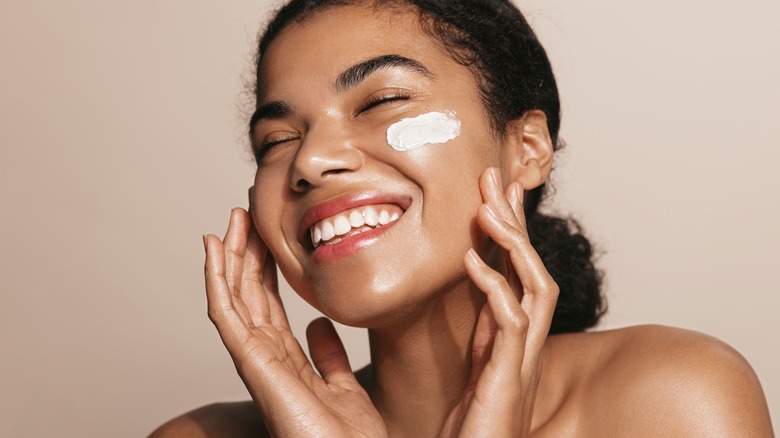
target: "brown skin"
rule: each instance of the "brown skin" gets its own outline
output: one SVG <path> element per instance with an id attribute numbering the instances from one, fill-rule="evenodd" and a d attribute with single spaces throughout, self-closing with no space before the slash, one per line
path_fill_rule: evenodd
<path id="1" fill-rule="evenodd" d="M 655 436 L 772 436 L 767 407 L 757 379 L 747 363 L 729 347 L 703 335 L 661 327 L 639 327 L 596 333 L 546 336 L 558 290 L 527 239 L 522 207 L 522 190 L 537 187 L 550 175 L 553 150 L 544 114 L 533 111 L 512 123 L 502 136 L 492 131 L 472 73 L 452 60 L 435 41 L 421 31 L 415 14 L 355 7 L 333 8 L 282 31 L 263 56 L 258 105 L 282 100 L 293 110 L 283 117 L 260 121 L 255 128 L 255 143 L 280 140 L 260 162 L 250 200 L 252 219 L 241 209 L 234 210 L 225 239 L 204 237 L 209 312 L 254 402 L 210 405 L 173 420 L 154 432 L 153 437 L 262 436 L 263 424 L 277 436 Z M 310 246 L 299 240 L 299 227 L 306 209 L 343 195 L 370 191 L 388 193 L 411 201 L 399 221 L 372 244 L 348 256 L 325 262 L 315 260 Z M 307 360 L 291 333 L 276 290 L 275 263 L 302 298 L 336 321 L 369 328 L 373 366 L 355 378 L 337 336 L 327 320 L 314 321 L 307 332 L 314 368 Z M 454 111 L 462 125 L 462 135 L 450 142 L 406 152 L 391 150 L 384 137 L 388 126 L 398 120 L 432 111 Z M 332 86 L 337 77 L 350 66 L 383 55 L 399 55 L 420 62 L 430 74 L 405 67 L 383 68 L 345 91 Z M 396 97 L 401 89 L 408 98 L 386 102 L 365 111 L 359 109 L 372 97 Z"/>

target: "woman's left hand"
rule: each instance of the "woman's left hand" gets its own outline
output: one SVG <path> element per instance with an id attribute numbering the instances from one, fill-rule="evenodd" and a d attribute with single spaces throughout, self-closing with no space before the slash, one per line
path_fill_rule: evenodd
<path id="1" fill-rule="evenodd" d="M 547 337 L 556 303 L 559 289 L 530 243 L 523 208 L 523 188 L 516 182 L 509 185 L 504 193 L 499 171 L 493 167 L 482 173 L 479 184 L 484 203 L 478 211 L 477 220 L 484 232 L 504 250 L 507 263 L 505 276 L 485 264 L 472 248 L 464 258 L 467 273 L 476 286 L 486 294 L 487 301 L 481 310 L 477 324 L 472 347 L 472 368 L 469 382 L 461 400 L 450 413 L 441 432 L 440 437 L 483 437 L 516 436 L 525 437 L 529 435 L 542 366 L 541 353 Z"/>

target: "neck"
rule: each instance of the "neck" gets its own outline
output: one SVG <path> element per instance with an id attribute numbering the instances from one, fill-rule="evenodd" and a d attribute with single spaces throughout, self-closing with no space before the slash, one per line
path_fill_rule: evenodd
<path id="1" fill-rule="evenodd" d="M 391 436 L 436 436 L 450 411 L 463 395 L 471 368 L 471 345 L 477 318 L 485 299 L 483 294 L 474 288 L 470 281 L 466 280 L 438 295 L 435 300 L 415 313 L 414 319 L 395 326 L 369 330 L 369 340 L 371 348 L 372 370 L 368 391 L 386 422 Z"/>

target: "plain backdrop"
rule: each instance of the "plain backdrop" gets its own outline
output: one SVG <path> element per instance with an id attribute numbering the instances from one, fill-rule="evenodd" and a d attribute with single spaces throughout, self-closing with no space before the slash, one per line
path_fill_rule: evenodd
<path id="1" fill-rule="evenodd" d="M 254 170 L 244 133 L 249 109 L 244 84 L 250 75 L 255 37 L 276 2 L 240 0 L 229 2 L 184 1 L 0 0 L 0 279 L 0 437 L 139 437 L 177 414 L 211 402 L 248 398 L 206 313 L 202 273 L 202 233 L 223 233 L 232 206 L 244 206 Z M 773 0 L 714 1 L 528 0 L 519 3 L 545 43 L 559 79 L 564 111 L 562 135 L 569 147 L 557 158 L 555 211 L 576 215 L 601 250 L 610 310 L 601 328 L 659 322 L 705 332 L 730 343 L 750 361 L 763 383 L 775 422 L 780 408 L 780 320 L 778 166 L 780 155 L 780 26 L 780 3 Z M 282 291 L 297 334 L 315 316 L 288 288 Z M 367 363 L 368 355 L 363 331 L 343 328 L 354 368 Z"/>

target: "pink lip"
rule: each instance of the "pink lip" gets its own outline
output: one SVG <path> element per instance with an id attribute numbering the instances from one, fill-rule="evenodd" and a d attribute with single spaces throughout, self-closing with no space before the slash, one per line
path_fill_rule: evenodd
<path id="1" fill-rule="evenodd" d="M 381 234 L 386 232 L 395 225 L 399 221 L 395 221 L 386 225 L 352 236 L 333 244 L 327 244 L 317 247 L 313 252 L 313 258 L 316 263 L 327 263 L 353 254 L 357 252 L 379 240 Z"/>
<path id="2" fill-rule="evenodd" d="M 313 206 L 306 211 L 303 216 L 299 227 L 298 236 L 299 242 L 306 247 L 311 248 L 312 245 L 310 239 L 309 230 L 315 223 L 344 211 L 355 208 L 368 205 L 385 204 L 398 204 L 405 212 L 411 203 L 411 198 L 395 194 L 372 192 L 361 192 L 341 196 L 331 199 Z M 362 233 L 356 237 L 362 236 L 364 234 L 373 234 L 373 231 Z M 376 230 L 380 230 L 386 227 L 381 227 Z"/>

